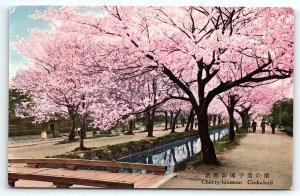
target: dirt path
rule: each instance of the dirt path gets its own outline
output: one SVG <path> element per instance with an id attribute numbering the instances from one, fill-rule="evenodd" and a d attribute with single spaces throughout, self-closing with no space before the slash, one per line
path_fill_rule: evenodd
<path id="1" fill-rule="evenodd" d="M 200 168 L 192 169 L 181 172 L 178 173 L 178 176 L 162 186 L 160 188 L 205 188 L 228 189 L 287 189 L 291 188 L 292 184 L 293 142 L 291 137 L 280 131 L 276 131 L 276 135 L 272 135 L 269 127 L 267 127 L 266 134 L 261 134 L 261 128 L 255 133 L 250 133 L 243 139 L 238 147 L 228 152 L 219 155 L 218 157 L 222 164 L 218 167 L 203 166 Z M 252 174 L 252 178 L 248 176 Z"/>
<path id="2" fill-rule="evenodd" d="M 49 142 L 38 143 L 34 142 L 31 146 L 30 143 L 23 144 L 20 146 L 16 146 L 17 144 L 12 145 L 8 145 L 8 158 L 43 158 L 46 156 L 52 156 L 62 154 L 69 152 L 79 146 L 79 142 L 65 144 L 55 145 L 56 142 L 51 141 Z M 99 147 L 107 145 L 112 145 L 132 141 L 136 141 L 146 139 L 147 132 L 141 132 L 139 133 L 135 133 L 135 135 L 123 135 L 112 137 L 106 137 L 91 139 L 86 139 L 84 142 L 85 147 Z M 160 137 L 169 134 L 171 130 L 161 131 L 157 130 L 153 133 L 155 137 Z M 180 132 L 184 131 L 184 128 L 177 128 L 175 131 Z"/>

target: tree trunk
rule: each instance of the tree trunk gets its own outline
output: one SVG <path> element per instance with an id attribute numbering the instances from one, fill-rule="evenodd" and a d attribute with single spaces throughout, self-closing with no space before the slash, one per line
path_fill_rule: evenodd
<path id="1" fill-rule="evenodd" d="M 214 113 L 213 118 L 213 126 L 216 126 L 217 117 Z"/>
<path id="2" fill-rule="evenodd" d="M 194 121 L 195 115 L 193 112 L 192 115 L 190 123 L 190 130 L 193 130 L 194 128 Z M 199 121 L 198 120 L 198 122 L 199 122 Z"/>
<path id="3" fill-rule="evenodd" d="M 204 109 L 201 113 L 200 110 L 195 110 L 197 114 L 198 124 L 198 132 L 200 137 L 201 145 L 201 150 L 203 158 L 203 162 L 206 164 L 213 165 L 217 165 L 217 159 L 213 143 L 210 138 L 208 127 L 208 120 L 207 109 L 204 112 Z"/>
<path id="4" fill-rule="evenodd" d="M 168 128 L 168 115 L 167 111 L 164 112 L 165 116 L 165 126 L 164 130 L 167 130 Z"/>
<path id="5" fill-rule="evenodd" d="M 238 125 L 235 119 L 234 120 L 234 115 L 235 107 L 238 102 L 241 98 L 241 96 L 234 94 L 229 94 L 228 97 L 228 102 L 226 103 L 221 96 L 220 99 L 226 107 L 227 110 L 229 115 L 229 137 L 230 141 L 234 141 L 235 137 L 234 125 L 235 126 L 236 126 L 238 132 Z"/>
<path id="6" fill-rule="evenodd" d="M 186 120 L 182 114 L 180 118 L 182 127 L 186 126 L 185 125 L 185 122 Z"/>
<path id="7" fill-rule="evenodd" d="M 136 119 L 133 120 L 133 124 L 132 127 L 133 125 L 133 130 L 137 129 L 136 128 Z"/>
<path id="8" fill-rule="evenodd" d="M 176 125 L 178 117 L 181 111 L 182 110 L 177 110 L 179 111 L 175 114 L 172 124 L 171 133 L 175 133 Z"/>
<path id="9" fill-rule="evenodd" d="M 247 131 L 248 131 L 248 127 L 249 128 L 251 123 L 250 122 L 250 117 L 249 112 L 251 108 L 251 105 L 247 107 L 240 111 L 238 110 L 236 110 L 240 116 L 242 120 L 242 128 Z"/>
<path id="10" fill-rule="evenodd" d="M 81 123 L 80 136 L 80 149 L 83 150 L 85 149 L 84 144 L 84 134 L 86 131 L 86 120 L 84 116 Z"/>
<path id="11" fill-rule="evenodd" d="M 150 137 L 154 137 L 153 135 L 154 125 L 155 109 L 150 110 L 152 111 L 147 112 L 147 123 L 146 127 L 148 132 L 148 135 L 146 136 Z"/>
<path id="12" fill-rule="evenodd" d="M 170 130 L 172 128 L 173 120 L 173 112 L 170 112 Z"/>
<path id="13" fill-rule="evenodd" d="M 218 125 L 221 125 L 222 123 L 221 115 L 218 115 Z"/>
<path id="14" fill-rule="evenodd" d="M 230 141 L 234 141 L 235 137 L 234 127 L 235 125 L 234 113 L 234 109 L 232 108 L 228 108 L 229 118 L 229 137 Z"/>
<path id="15" fill-rule="evenodd" d="M 130 120 L 129 123 L 129 128 L 127 133 L 125 134 L 130 135 L 134 135 L 133 131 L 134 129 L 134 120 Z"/>
<path id="16" fill-rule="evenodd" d="M 126 128 L 124 124 L 122 122 L 122 132 L 125 132 L 126 130 Z"/>
<path id="17" fill-rule="evenodd" d="M 236 133 L 240 133 L 240 130 L 239 125 L 236 119 L 234 117 L 234 121 L 235 131 Z"/>
<path id="18" fill-rule="evenodd" d="M 68 140 L 70 141 L 75 140 L 75 132 L 76 122 L 76 118 L 74 117 L 71 118 L 72 123 L 70 131 L 68 136 Z"/>
<path id="19" fill-rule="evenodd" d="M 240 116 L 241 116 L 242 122 L 242 128 L 245 130 L 249 129 L 248 128 L 247 123 L 248 125 L 248 121 L 247 116 L 245 112 L 242 112 Z"/>
<path id="20" fill-rule="evenodd" d="M 187 124 L 185 128 L 185 132 L 188 132 L 189 130 L 193 115 L 193 110 L 192 108 L 189 114 Z"/>
<path id="21" fill-rule="evenodd" d="M 83 136 L 86 140 L 87 137 L 86 130 L 86 127 L 83 131 Z"/>
<path id="22" fill-rule="evenodd" d="M 54 121 L 50 120 L 49 124 L 49 128 L 52 134 L 52 137 L 55 138 L 56 137 L 55 130 L 55 125 Z"/>

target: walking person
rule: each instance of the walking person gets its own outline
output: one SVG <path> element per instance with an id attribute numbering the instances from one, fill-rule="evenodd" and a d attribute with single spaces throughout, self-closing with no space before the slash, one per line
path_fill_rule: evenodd
<path id="1" fill-rule="evenodd" d="M 265 126 L 266 124 L 265 119 L 262 119 L 261 125 L 260 125 L 262 129 L 262 134 L 266 133 L 265 132 Z"/>
<path id="2" fill-rule="evenodd" d="M 256 131 L 257 124 L 255 120 L 253 120 L 251 124 L 253 132 L 254 134 Z"/>
<path id="3" fill-rule="evenodd" d="M 275 134 L 276 122 L 275 124 L 274 120 L 272 120 L 271 125 L 272 130 L 272 134 Z"/>

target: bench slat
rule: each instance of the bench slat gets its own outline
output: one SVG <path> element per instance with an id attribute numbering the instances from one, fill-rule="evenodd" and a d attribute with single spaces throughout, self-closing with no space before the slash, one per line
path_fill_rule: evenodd
<path id="1" fill-rule="evenodd" d="M 71 169 L 73 164 L 74 167 L 81 165 L 79 166 L 102 166 L 110 168 L 114 168 L 113 172 L 115 168 L 122 168 L 139 169 L 143 169 L 152 171 L 156 174 L 165 174 L 163 173 L 167 170 L 167 166 L 158 166 L 149 164 L 131 163 L 124 162 L 104 161 L 92 160 L 72 159 L 64 159 L 48 158 L 46 159 L 10 159 L 9 158 L 8 163 L 27 163 L 28 165 L 41 164 L 56 164 L 67 165 L 67 167 Z"/>
<path id="2" fill-rule="evenodd" d="M 8 178 L 9 184 L 10 186 L 14 186 L 14 182 L 21 179 L 23 180 L 42 181 L 47 182 L 51 182 L 56 185 L 60 188 L 68 188 L 68 187 L 73 185 L 74 184 L 79 185 L 90 186 L 106 188 L 134 188 L 134 184 L 129 182 L 112 181 L 104 180 L 99 180 L 83 178 L 63 177 L 57 176 L 53 176 L 34 174 L 14 173 L 8 173 Z"/>

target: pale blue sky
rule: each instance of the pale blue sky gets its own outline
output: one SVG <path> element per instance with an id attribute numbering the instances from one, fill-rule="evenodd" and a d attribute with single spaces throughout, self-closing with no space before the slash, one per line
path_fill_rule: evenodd
<path id="1" fill-rule="evenodd" d="M 21 55 L 16 52 L 11 46 L 12 43 L 17 41 L 17 37 L 24 38 L 30 37 L 29 36 L 29 29 L 35 28 L 43 30 L 46 30 L 50 28 L 47 21 L 39 19 L 33 19 L 29 17 L 29 16 L 33 14 L 36 10 L 43 11 L 48 8 L 45 6 L 19 6 L 17 7 L 10 7 L 9 10 L 9 78 L 13 77 L 20 68 L 24 68 L 26 65 L 26 59 Z"/>
<path id="2" fill-rule="evenodd" d="M 11 45 L 12 43 L 17 42 L 18 38 L 28 38 L 30 35 L 29 30 L 34 28 L 42 30 L 50 30 L 49 22 L 41 19 L 34 19 L 30 18 L 30 15 L 34 14 L 37 10 L 41 12 L 47 9 L 48 6 L 17 6 L 15 7 L 10 7 L 9 10 L 9 78 L 12 78 L 18 71 L 26 66 L 26 58 L 16 52 Z M 96 8 L 97 7 L 88 7 L 82 7 L 77 13 L 86 13 L 91 12 L 99 14 L 103 13 Z M 52 6 L 57 8 L 61 6 L 59 6 Z"/>

